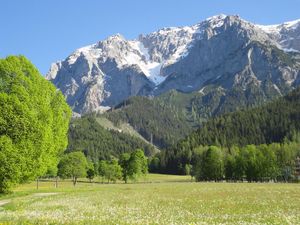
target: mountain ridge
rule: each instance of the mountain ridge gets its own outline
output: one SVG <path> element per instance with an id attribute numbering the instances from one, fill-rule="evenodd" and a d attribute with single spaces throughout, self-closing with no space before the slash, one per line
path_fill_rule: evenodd
<path id="1" fill-rule="evenodd" d="M 241 85 L 245 91 L 254 83 L 258 87 L 266 78 L 271 81 L 278 95 L 284 94 L 286 89 L 291 89 L 299 83 L 300 41 L 300 21 L 296 21 L 279 25 L 266 26 L 253 24 L 236 16 L 216 15 L 192 26 L 164 28 L 146 35 L 140 35 L 136 40 L 126 40 L 122 35 L 118 34 L 92 45 L 78 49 L 63 61 L 53 64 L 46 77 L 54 83 L 64 94 L 75 112 L 83 114 L 95 111 L 105 111 L 132 96 L 140 95 L 145 96 L 157 96 L 170 90 L 174 89 L 185 92 L 201 91 L 206 86 L 212 84 L 228 90 Z M 264 89 L 260 87 L 265 96 L 269 94 Z M 288 65 L 283 63 L 294 61 Z M 275 51 L 279 52 L 276 56 Z"/>

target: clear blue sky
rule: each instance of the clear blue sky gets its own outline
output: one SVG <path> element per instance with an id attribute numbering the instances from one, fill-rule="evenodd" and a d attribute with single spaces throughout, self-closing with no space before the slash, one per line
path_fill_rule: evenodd
<path id="1" fill-rule="evenodd" d="M 127 38 L 131 39 L 135 38 L 141 33 L 148 33 L 163 27 L 191 25 L 201 21 L 208 17 L 221 13 L 228 14 L 237 14 L 249 21 L 262 24 L 275 24 L 300 18 L 300 0 L 204 0 L 123 0 L 0 0 L 0 58 L 13 54 L 22 54 L 28 57 L 40 70 L 44 75 L 48 70 L 51 63 L 66 58 L 71 52 L 80 47 L 94 43 L 116 33 L 120 33 Z"/>

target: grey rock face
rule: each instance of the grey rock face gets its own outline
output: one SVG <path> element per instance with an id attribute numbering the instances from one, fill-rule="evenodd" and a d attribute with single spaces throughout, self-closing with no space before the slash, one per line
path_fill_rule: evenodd
<path id="1" fill-rule="evenodd" d="M 176 89 L 185 92 L 200 91 L 207 86 L 215 86 L 227 90 L 237 87 L 241 88 L 245 91 L 251 87 L 256 86 L 263 93 L 268 91 L 263 84 L 267 82 L 272 84 L 274 90 L 280 95 L 300 83 L 299 73 L 300 63 L 300 34 L 300 20 L 278 25 L 268 26 L 256 25 L 243 20 L 237 16 L 218 15 L 210 18 L 198 24 L 188 27 L 181 27 L 165 28 L 147 35 L 140 35 L 137 40 L 126 40 L 119 34 L 97 43 L 77 50 L 63 61 L 52 64 L 51 68 L 47 75 L 47 79 L 51 80 L 64 94 L 75 112 L 80 113 L 103 110 L 117 104 L 131 96 L 140 95 L 158 95 L 172 89 Z"/>
<path id="2" fill-rule="evenodd" d="M 204 37 L 200 40 L 196 41 L 189 51 L 189 54 L 183 59 L 164 69 L 164 74 L 169 74 L 167 79 L 156 89 L 155 94 L 163 93 L 171 89 L 175 89 L 186 92 L 196 91 L 210 84 L 218 84 L 224 88 L 229 89 L 235 86 L 240 86 L 246 89 L 248 85 L 254 82 L 259 86 L 262 81 L 269 78 L 276 85 L 280 85 L 283 83 L 292 84 L 298 75 L 299 71 L 299 67 L 296 63 L 288 65 L 283 64 L 281 57 L 283 56 L 292 60 L 293 56 L 288 53 L 278 49 L 278 44 L 275 39 L 271 39 L 268 34 L 264 32 L 259 28 L 234 16 L 230 16 L 225 18 L 222 26 L 212 29 L 205 30 Z M 211 33 L 216 33 L 216 35 L 211 35 Z"/>
<path id="3" fill-rule="evenodd" d="M 270 36 L 270 38 L 275 40 L 280 44 L 278 45 L 286 51 L 300 51 L 300 20 L 294 20 L 296 21 L 287 22 L 282 24 L 276 25 L 264 26 L 258 25 L 259 29 L 260 28 Z"/>

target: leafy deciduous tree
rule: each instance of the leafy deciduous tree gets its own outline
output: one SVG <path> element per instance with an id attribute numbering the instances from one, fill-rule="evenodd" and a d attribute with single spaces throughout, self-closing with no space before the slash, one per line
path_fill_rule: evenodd
<path id="1" fill-rule="evenodd" d="M 37 69 L 23 56 L 17 57 L 12 56 L 0 60 L 0 138 L 2 143 L 0 147 L 1 160 L 0 167 L 1 172 L 0 187 L 0 192 L 8 192 L 13 185 L 46 174 L 49 169 L 55 167 L 58 162 L 58 157 L 65 149 L 67 145 L 67 132 L 71 115 L 71 111 L 60 91 L 57 91 L 55 87 L 41 76 Z"/>
<path id="2" fill-rule="evenodd" d="M 87 161 L 83 153 L 78 151 L 76 152 L 72 152 L 64 155 L 60 161 L 58 167 L 58 174 L 63 178 L 72 178 L 73 184 L 75 186 L 79 177 L 84 177 L 88 174 L 86 174 L 87 168 Z"/>

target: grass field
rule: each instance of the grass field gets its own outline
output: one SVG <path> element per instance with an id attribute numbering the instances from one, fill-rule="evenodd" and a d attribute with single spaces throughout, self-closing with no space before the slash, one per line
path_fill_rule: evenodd
<path id="1" fill-rule="evenodd" d="M 0 224 L 300 224 L 300 184 L 284 184 L 260 183 L 256 184 L 242 183 L 200 183 L 190 182 L 190 177 L 150 174 L 148 179 L 135 184 L 98 184 L 80 183 L 74 188 L 70 182 L 60 182 L 58 188 L 54 188 L 54 182 L 41 182 L 39 190 L 35 190 L 35 182 L 17 187 L 13 195 L 0 197 Z"/>

